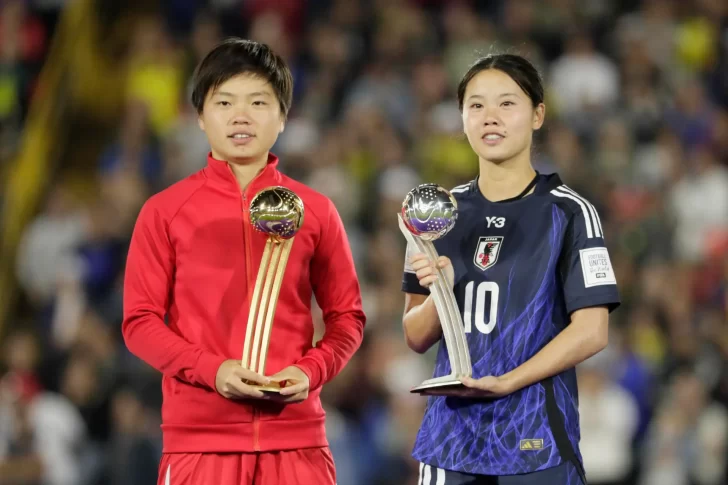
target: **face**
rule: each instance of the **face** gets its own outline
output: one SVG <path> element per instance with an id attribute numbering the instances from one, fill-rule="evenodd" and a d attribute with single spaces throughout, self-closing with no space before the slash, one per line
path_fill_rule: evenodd
<path id="1" fill-rule="evenodd" d="M 529 153 L 533 131 L 539 129 L 543 123 L 545 111 L 543 103 L 534 108 L 529 97 L 510 76 L 499 70 L 489 69 L 476 74 L 467 85 L 463 103 L 463 121 L 464 129 L 471 146 L 480 159 L 494 163 L 501 163 Z"/>
<path id="2" fill-rule="evenodd" d="M 216 159 L 242 164 L 258 162 L 266 160 L 270 149 L 284 128 L 284 119 L 281 112 L 279 102 L 271 85 L 264 78 L 245 74 L 234 77 L 223 83 L 216 89 L 209 92 L 203 106 L 203 111 L 199 117 L 199 126 L 206 133 L 213 155 Z"/>
<path id="3" fill-rule="evenodd" d="M 4 353 L 6 364 L 11 370 L 19 372 L 30 372 L 34 370 L 37 364 L 38 354 L 38 349 L 34 339 L 29 335 L 20 333 L 15 335 L 8 339 Z"/>

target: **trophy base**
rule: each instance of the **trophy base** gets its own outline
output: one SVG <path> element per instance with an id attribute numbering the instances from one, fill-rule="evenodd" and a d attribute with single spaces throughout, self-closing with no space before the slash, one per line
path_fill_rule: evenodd
<path id="1" fill-rule="evenodd" d="M 461 396 L 467 393 L 468 388 L 464 386 L 460 380 L 453 376 L 446 376 L 427 380 L 415 387 L 409 392 L 427 396 Z"/>
<path id="2" fill-rule="evenodd" d="M 279 394 L 283 388 L 278 382 L 271 382 L 270 384 L 266 385 L 249 384 L 252 388 L 260 391 L 266 393 Z"/>

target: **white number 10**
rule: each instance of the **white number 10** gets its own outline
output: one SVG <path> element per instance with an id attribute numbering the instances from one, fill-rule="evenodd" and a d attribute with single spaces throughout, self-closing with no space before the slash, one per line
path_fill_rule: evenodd
<path id="1" fill-rule="evenodd" d="M 475 292 L 475 305 L 474 314 L 475 326 L 478 331 L 484 334 L 488 334 L 492 332 L 497 322 L 498 310 L 499 286 L 494 282 L 488 281 L 479 283 Z M 470 281 L 465 288 L 464 315 L 464 330 L 466 334 L 472 332 L 473 312 L 473 292 L 474 282 Z M 487 322 L 485 318 L 486 314 L 485 309 L 487 293 L 490 293 L 490 305 Z"/>

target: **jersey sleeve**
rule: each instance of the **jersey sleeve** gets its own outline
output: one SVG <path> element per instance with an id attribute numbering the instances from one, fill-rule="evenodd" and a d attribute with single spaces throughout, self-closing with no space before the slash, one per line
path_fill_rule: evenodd
<path id="1" fill-rule="evenodd" d="M 325 225 L 311 265 L 311 281 L 316 300 L 322 311 L 325 328 L 323 338 L 294 364 L 303 370 L 309 378 L 310 390 L 316 390 L 335 377 L 345 366 L 362 343 L 366 319 L 362 306 L 361 290 L 347 234 L 340 216 L 333 203 L 327 200 L 327 216 Z"/>
<path id="2" fill-rule="evenodd" d="M 189 342 L 165 324 L 165 317 L 168 310 L 175 270 L 174 251 L 168 236 L 168 222 L 157 206 L 147 202 L 143 207 L 136 222 L 129 248 L 124 280 L 122 335 L 130 352 L 165 375 L 176 377 L 191 384 L 200 385 L 214 391 L 217 371 L 226 358 L 207 351 Z"/>
<path id="3" fill-rule="evenodd" d="M 570 219 L 567 227 L 560 265 L 560 273 L 566 306 L 569 314 L 579 309 L 596 306 L 607 306 L 610 313 L 621 304 L 615 275 L 605 241 L 599 216 L 595 208 L 584 200 Z"/>
<path id="4" fill-rule="evenodd" d="M 404 267 L 402 285 L 402 291 L 406 293 L 425 295 L 426 296 L 430 294 L 429 289 L 421 286 L 415 273 L 410 264 L 410 258 L 415 252 L 417 250 L 408 243 L 404 261 Z"/>

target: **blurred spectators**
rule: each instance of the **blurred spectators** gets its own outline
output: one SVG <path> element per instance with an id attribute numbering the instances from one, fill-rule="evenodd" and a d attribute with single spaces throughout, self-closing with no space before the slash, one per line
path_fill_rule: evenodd
<path id="1" fill-rule="evenodd" d="M 478 55 L 504 50 L 525 54 L 541 68 L 546 82 L 547 121 L 534 146 L 534 163 L 540 172 L 555 172 L 598 207 L 625 304 L 613 316 L 609 350 L 580 367 L 583 454 L 590 483 L 648 485 L 722 485 L 728 476 L 728 2 L 718 0 L 611 2 L 564 0 L 372 0 L 280 1 L 188 0 L 159 2 L 159 11 L 127 19 L 131 42 L 126 47 L 125 104 L 113 136 L 95 159 L 83 160 L 95 193 L 81 193 L 60 183 L 52 184 L 40 213 L 26 229 L 16 261 L 16 276 L 32 312 L 17 316 L 15 330 L 3 342 L 0 396 L 0 484 L 154 485 L 160 452 L 160 375 L 125 351 L 120 334 L 122 281 L 125 253 L 136 216 L 145 198 L 203 167 L 208 147 L 189 100 L 191 69 L 218 40 L 233 34 L 269 43 L 289 61 L 295 77 L 295 102 L 286 128 L 275 147 L 282 170 L 332 197 L 347 227 L 359 272 L 369 322 L 363 348 L 322 394 L 328 414 L 328 432 L 342 485 L 415 485 L 418 467 L 409 456 L 425 402 L 407 390 L 430 375 L 433 355 L 418 356 L 405 347 L 401 332 L 402 296 L 399 291 L 405 246 L 394 217 L 404 194 L 418 182 L 433 181 L 450 188 L 474 177 L 478 164 L 463 134 L 454 94 L 461 74 Z M 0 6 L 0 160 L 13 154 L 63 0 L 5 1 Z"/>
<path id="2" fill-rule="evenodd" d="M 581 364 L 578 369 L 578 377 L 580 397 L 579 409 L 581 424 L 581 441 L 580 446 L 589 483 L 597 485 L 608 485 L 626 483 L 634 469 L 632 444 L 637 434 L 639 422 L 639 411 L 637 401 L 618 381 L 614 373 L 616 363 L 611 347 Z"/>

